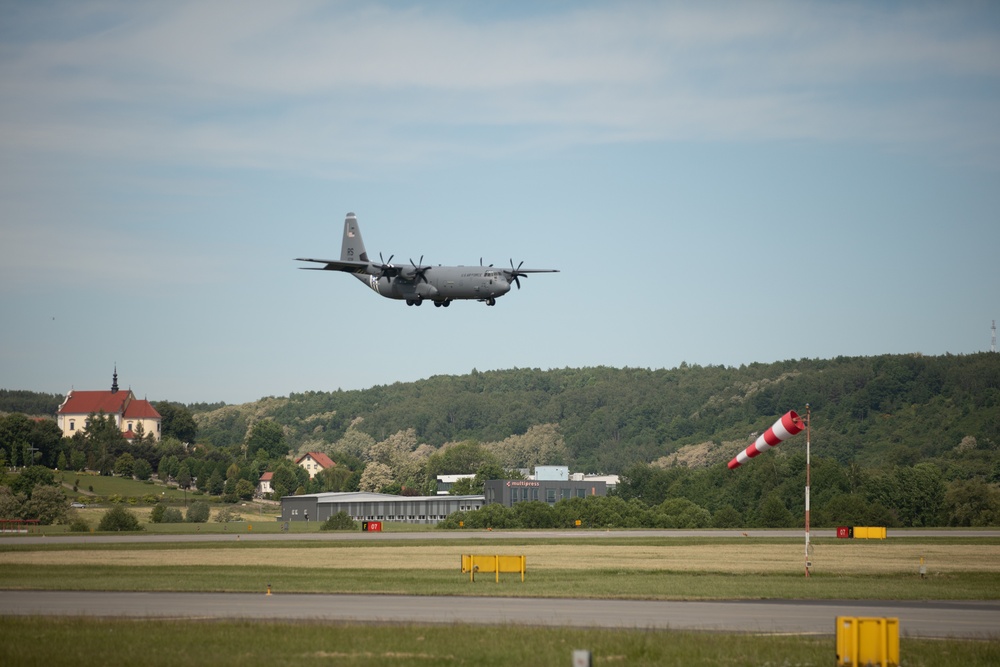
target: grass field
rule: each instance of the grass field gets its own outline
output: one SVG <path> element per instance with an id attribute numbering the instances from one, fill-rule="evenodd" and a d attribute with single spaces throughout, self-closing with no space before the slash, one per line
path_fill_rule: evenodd
<path id="1" fill-rule="evenodd" d="M 674 665 L 688 667 L 745 666 L 756 667 L 834 665 L 835 647 L 831 637 L 728 635 L 661 631 L 536 628 L 513 626 L 398 625 L 390 627 L 374 625 L 180 621 L 135 621 L 84 619 L 0 617 L 0 631 L 6 639 L 0 645 L 0 664 L 90 667 L 110 665 L 142 665 L 150 667 L 242 666 L 259 663 L 273 667 L 312 665 L 358 665 L 373 666 L 432 665 L 492 667 L 570 665 L 574 648 L 591 651 L 594 665 Z M 974 667 L 1000 664 L 1000 642 L 923 640 L 903 637 L 900 641 L 901 663 L 909 667 Z"/>
<path id="2" fill-rule="evenodd" d="M 56 545 L 19 544 L 17 538 L 0 540 L 0 589 L 197 591 L 284 592 L 392 593 L 439 595 L 635 598 L 639 599 L 1000 599 L 1000 538 L 899 538 L 882 541 L 814 540 L 813 576 L 807 580 L 802 573 L 802 545 L 798 538 L 666 538 L 662 537 L 536 538 L 455 539 L 304 541 L 292 534 L 279 541 L 238 540 L 250 528 L 249 524 L 228 524 L 227 533 L 210 542 L 98 544 L 86 540 Z M 716 665 L 781 666 L 833 664 L 833 637 L 782 636 L 504 626 L 303 624 L 277 622 L 30 618 L 0 616 L 0 633 L 13 640 L 0 642 L 0 664 L 23 665 L 244 665 L 250 662 L 272 665 L 569 665 L 574 648 L 591 650 L 595 665 Z M 1000 665 L 1000 641 L 921 640 L 904 637 L 899 647 L 905 666 Z M 459 571 L 461 553 L 526 554 L 529 567 L 525 583 L 509 573 L 497 585 L 489 575 L 472 582 Z M 212 523 L 174 525 L 185 533 L 226 527 Z M 928 570 L 925 579 L 917 574 L 921 556 Z"/>
<path id="3" fill-rule="evenodd" d="M 240 541 L 234 534 L 206 543 L 140 543 L 109 545 L 86 542 L 38 546 L 18 544 L 16 539 L 0 542 L 0 589 L 230 591 L 260 591 L 269 583 L 283 592 L 402 593 L 424 595 L 480 595 L 662 599 L 1000 599 L 1000 538 L 946 538 L 868 542 L 828 539 L 815 541 L 812 578 L 803 577 L 801 544 L 791 539 L 688 538 L 490 539 L 379 541 L 280 541 Z M 507 574 L 498 585 L 488 577 L 470 583 L 459 571 L 462 553 L 525 554 L 528 565 L 526 582 Z M 924 558 L 928 576 L 919 577 L 920 557 Z"/>

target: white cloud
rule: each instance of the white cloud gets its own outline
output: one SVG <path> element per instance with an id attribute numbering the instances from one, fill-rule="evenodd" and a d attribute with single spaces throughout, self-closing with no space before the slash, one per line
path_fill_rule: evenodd
<path id="1" fill-rule="evenodd" d="M 454 153 L 495 153 L 596 142 L 677 140 L 845 140 L 921 146 L 961 146 L 990 157 L 996 149 L 996 86 L 1000 68 L 1000 46 L 992 9 L 975 5 L 878 7 L 865 4 L 742 3 L 569 5 L 566 13 L 484 20 L 438 9 L 344 4 L 196 2 L 153 5 L 105 3 L 99 12 L 73 4 L 59 9 L 91 15 L 73 37 L 47 35 L 8 46 L 0 69 L 5 101 L 0 102 L 0 144 L 4 149 L 200 165 L 324 173 L 368 165 L 416 162 Z M 497 131 L 498 138 L 474 135 L 476 128 Z"/>

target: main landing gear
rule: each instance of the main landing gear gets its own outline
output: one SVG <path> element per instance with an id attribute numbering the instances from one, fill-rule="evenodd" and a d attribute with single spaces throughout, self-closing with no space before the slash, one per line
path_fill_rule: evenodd
<path id="1" fill-rule="evenodd" d="M 438 301 L 434 301 L 435 308 L 436 307 L 446 307 L 450 306 L 451 300 L 452 299 L 446 299 L 448 300 Z"/>
<path id="2" fill-rule="evenodd" d="M 423 300 L 422 299 L 418 299 L 414 300 L 407 299 L 405 303 L 409 306 L 419 306 L 421 305 Z"/>

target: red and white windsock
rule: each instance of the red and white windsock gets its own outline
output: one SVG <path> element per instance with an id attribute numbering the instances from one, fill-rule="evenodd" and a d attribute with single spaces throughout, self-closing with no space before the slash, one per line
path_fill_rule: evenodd
<path id="1" fill-rule="evenodd" d="M 776 422 L 750 446 L 740 453 L 728 463 L 728 469 L 735 469 L 757 455 L 777 445 L 788 438 L 802 431 L 806 427 L 795 411 L 789 411 Z"/>

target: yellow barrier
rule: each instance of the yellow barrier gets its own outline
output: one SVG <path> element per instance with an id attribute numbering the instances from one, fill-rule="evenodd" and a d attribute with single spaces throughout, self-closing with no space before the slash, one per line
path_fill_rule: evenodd
<path id="1" fill-rule="evenodd" d="M 499 576 L 500 572 L 511 573 L 520 573 L 522 583 L 524 579 L 526 566 L 526 559 L 524 555 L 517 556 L 505 555 L 470 555 L 462 554 L 461 559 L 461 570 L 464 575 L 467 571 L 470 575 L 470 581 L 474 581 L 475 573 L 480 572 L 494 572 L 496 576 L 496 582 L 499 583 Z"/>
<path id="2" fill-rule="evenodd" d="M 867 665 L 878 667 L 895 667 L 899 665 L 899 627 L 898 618 L 858 617 L 837 616 L 836 621 L 836 650 L 838 666 L 863 667 Z"/>
<path id="3" fill-rule="evenodd" d="M 886 527 L 853 527 L 853 537 L 856 539 L 886 539 Z"/>

